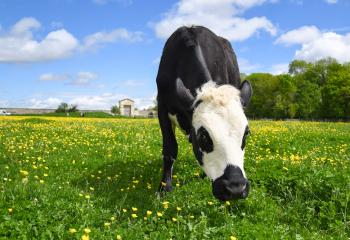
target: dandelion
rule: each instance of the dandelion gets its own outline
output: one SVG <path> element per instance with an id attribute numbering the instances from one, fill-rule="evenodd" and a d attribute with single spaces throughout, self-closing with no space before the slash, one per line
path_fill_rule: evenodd
<path id="1" fill-rule="evenodd" d="M 78 231 L 74 228 L 69 228 L 69 233 L 73 234 L 77 232 Z"/>
<path id="2" fill-rule="evenodd" d="M 136 207 L 132 207 L 132 211 L 136 212 L 138 209 Z"/>
<path id="3" fill-rule="evenodd" d="M 172 221 L 175 222 L 178 220 L 174 217 L 172 217 Z"/>
<path id="4" fill-rule="evenodd" d="M 164 188 L 166 185 L 166 183 L 165 182 L 161 182 L 161 184 Z"/>
<path id="5" fill-rule="evenodd" d="M 92 191 L 96 190 L 92 187 L 90 187 L 88 188 Z"/>
<path id="6" fill-rule="evenodd" d="M 123 208 L 122 210 L 124 213 L 127 212 L 127 211 L 128 210 Z"/>
<path id="7" fill-rule="evenodd" d="M 89 235 L 82 235 L 82 238 L 80 239 L 85 240 L 89 240 Z"/>
<path id="8" fill-rule="evenodd" d="M 214 204 L 214 203 L 210 201 L 206 202 L 209 204 L 207 205 L 211 205 L 210 206 Z"/>
<path id="9" fill-rule="evenodd" d="M 149 211 L 146 212 L 147 216 L 148 216 L 152 215 L 152 211 L 147 210 Z"/>
<path id="10" fill-rule="evenodd" d="M 8 212 L 11 213 L 13 212 L 13 209 L 12 208 L 8 208 Z"/>
<path id="11" fill-rule="evenodd" d="M 176 187 L 179 187 L 181 185 L 178 183 L 176 183 Z"/>
<path id="12" fill-rule="evenodd" d="M 44 183 L 44 180 L 41 179 L 39 182 L 42 184 Z"/>
<path id="13" fill-rule="evenodd" d="M 23 184 L 27 184 L 28 182 L 28 178 L 23 178 L 22 181 Z"/>
<path id="14" fill-rule="evenodd" d="M 20 170 L 20 173 L 24 176 L 28 176 L 29 175 L 28 171 L 24 170 Z"/>
<path id="15" fill-rule="evenodd" d="M 104 226 L 108 228 L 109 226 L 110 228 L 111 223 L 107 222 L 106 223 L 105 221 Z"/>
<path id="16" fill-rule="evenodd" d="M 227 200 L 225 203 L 226 206 L 229 206 L 230 204 L 229 200 L 228 202 Z"/>
<path id="17" fill-rule="evenodd" d="M 189 216 L 190 219 L 194 219 L 194 216 L 192 215 Z"/>
<path id="18" fill-rule="evenodd" d="M 84 228 L 84 232 L 87 234 L 89 234 L 91 231 L 92 230 L 88 228 Z"/>
<path id="19" fill-rule="evenodd" d="M 117 235 L 116 238 L 117 240 L 121 240 L 123 238 L 119 235 Z"/>
<path id="20" fill-rule="evenodd" d="M 161 212 L 157 212 L 157 216 L 160 217 L 164 216 L 163 215 Z"/>
<path id="21" fill-rule="evenodd" d="M 48 174 L 46 173 L 43 174 L 44 177 L 48 177 Z"/>
<path id="22" fill-rule="evenodd" d="M 90 195 L 85 195 L 86 200 L 87 199 L 90 199 Z"/>
<path id="23" fill-rule="evenodd" d="M 236 240 L 238 239 L 234 236 L 230 236 L 230 240 Z"/>
<path id="24" fill-rule="evenodd" d="M 110 219 L 111 221 L 115 221 L 115 217 L 113 215 Z"/>
<path id="25" fill-rule="evenodd" d="M 137 218 L 137 214 L 131 214 L 132 218 Z"/>
<path id="26" fill-rule="evenodd" d="M 178 211 L 179 211 L 183 210 L 179 207 L 176 207 L 177 212 Z"/>

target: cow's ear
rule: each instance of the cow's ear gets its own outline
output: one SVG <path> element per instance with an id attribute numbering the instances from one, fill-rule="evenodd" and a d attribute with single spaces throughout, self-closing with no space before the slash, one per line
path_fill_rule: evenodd
<path id="1" fill-rule="evenodd" d="M 176 81 L 176 93 L 182 104 L 185 109 L 191 109 L 195 99 L 190 90 L 185 87 L 182 80 L 179 78 L 177 78 Z"/>
<path id="2" fill-rule="evenodd" d="M 246 81 L 243 81 L 240 87 L 240 95 L 243 108 L 244 107 L 246 107 L 249 103 L 253 93 L 251 83 L 250 85 L 249 81 L 245 80 Z"/>

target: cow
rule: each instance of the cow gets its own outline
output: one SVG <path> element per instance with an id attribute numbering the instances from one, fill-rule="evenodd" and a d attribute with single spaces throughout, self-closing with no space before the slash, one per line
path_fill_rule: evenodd
<path id="1" fill-rule="evenodd" d="M 207 28 L 201 26 L 179 27 L 167 40 L 163 49 L 156 80 L 158 92 L 157 96 L 159 124 L 161 129 L 163 144 L 163 172 L 159 189 L 162 193 L 172 191 L 172 181 L 173 165 L 177 157 L 178 147 L 175 135 L 175 127 L 177 126 L 187 135 L 195 156 L 207 177 L 212 181 L 212 193 L 218 199 L 224 201 L 232 199 L 247 198 L 249 191 L 249 182 L 246 177 L 243 166 L 245 149 L 245 143 L 249 130 L 248 122 L 243 109 L 249 102 L 252 95 L 252 88 L 248 81 L 241 82 L 239 70 L 235 54 L 229 41 L 215 34 Z"/>

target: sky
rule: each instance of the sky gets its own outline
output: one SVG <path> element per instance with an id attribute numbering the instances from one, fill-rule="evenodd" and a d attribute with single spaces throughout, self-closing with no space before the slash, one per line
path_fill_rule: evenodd
<path id="1" fill-rule="evenodd" d="M 280 74 L 288 71 L 288 63 L 295 59 L 315 61 L 325 57 L 334 57 L 341 63 L 350 61 L 350 0 L 164 0 L 160 1 L 122 0 L 0 0 L 0 107 L 55 108 L 62 102 L 77 105 L 79 109 L 109 109 L 121 99 L 130 98 L 134 100 L 137 108 L 145 108 L 152 105 L 157 94 L 156 77 L 163 46 L 167 38 L 180 26 L 201 25 L 207 27 L 217 34 L 224 37 L 230 41 L 237 56 L 241 73 L 264 72 Z"/>

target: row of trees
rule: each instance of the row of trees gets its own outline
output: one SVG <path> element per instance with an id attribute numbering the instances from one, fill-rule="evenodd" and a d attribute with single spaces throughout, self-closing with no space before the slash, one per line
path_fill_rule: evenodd
<path id="1" fill-rule="evenodd" d="M 62 113 L 75 112 L 79 111 L 77 107 L 77 105 L 68 105 L 67 103 L 63 102 L 62 102 L 55 111 L 57 113 Z"/>
<path id="2" fill-rule="evenodd" d="M 311 63 L 300 60 L 295 60 L 289 64 L 289 74 L 273 75 L 266 73 L 254 73 L 244 77 L 247 81 L 248 79 L 252 85 L 254 93 L 250 104 L 247 109 L 247 116 L 254 118 L 271 118 L 280 119 L 289 118 L 312 119 L 341 119 L 350 120 L 350 63 L 340 64 L 335 59 L 327 58 Z"/>

